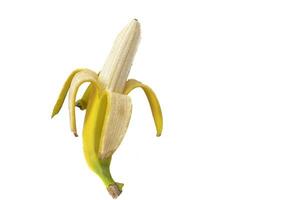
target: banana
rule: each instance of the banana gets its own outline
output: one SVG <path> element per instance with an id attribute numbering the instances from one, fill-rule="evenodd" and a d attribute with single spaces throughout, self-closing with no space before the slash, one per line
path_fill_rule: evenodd
<path id="1" fill-rule="evenodd" d="M 148 86 L 140 82 L 133 79 L 127 80 L 139 42 L 140 36 L 140 24 L 135 18 L 119 33 L 101 72 L 97 74 L 90 69 L 82 68 L 74 70 L 69 76 L 65 82 L 53 109 L 52 119 L 61 109 L 68 92 L 69 94 L 68 99 L 70 123 L 70 128 L 74 135 L 77 136 L 76 118 L 75 111 L 76 106 L 82 110 L 86 110 L 83 129 L 83 148 L 86 161 L 91 170 L 101 178 L 109 193 L 113 198 L 117 198 L 121 194 L 123 185 L 122 183 L 115 182 L 110 173 L 110 165 L 113 153 L 117 150 L 125 135 L 130 121 L 132 110 L 131 98 L 127 95 L 135 88 L 141 88 L 146 95 L 150 105 L 157 132 L 157 136 L 161 136 L 163 125 L 163 120 L 161 108 L 158 100 L 153 90 Z M 90 83 L 80 100 L 76 100 L 77 92 L 80 86 L 86 82 Z"/>

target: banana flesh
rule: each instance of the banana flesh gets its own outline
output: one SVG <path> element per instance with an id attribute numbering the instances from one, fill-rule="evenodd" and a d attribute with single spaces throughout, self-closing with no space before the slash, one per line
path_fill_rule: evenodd
<path id="1" fill-rule="evenodd" d="M 104 124 L 102 128 L 102 132 L 106 134 L 101 134 L 99 149 L 99 158 L 104 159 L 110 157 L 113 153 L 118 147 L 122 141 L 125 135 L 130 120 L 132 108 L 131 100 L 129 96 L 116 93 L 112 92 L 108 92 L 106 96 L 103 96 L 102 103 L 106 104 L 106 109 L 110 111 L 106 113 Z"/>
<path id="2" fill-rule="evenodd" d="M 116 39 L 109 55 L 104 65 L 100 75 L 107 86 L 109 90 L 116 92 L 121 93 L 124 89 L 136 51 L 139 43 L 140 35 L 140 23 L 136 20 L 132 20 L 118 35 Z"/>
<path id="3" fill-rule="evenodd" d="M 142 88 L 147 97 L 150 105 L 156 128 L 157 136 L 160 136 L 163 128 L 163 121 L 161 109 L 158 99 L 152 89 L 148 86 L 140 82 L 133 79 L 128 80 L 128 75 L 138 46 L 140 35 L 140 23 L 136 20 L 132 20 L 119 34 L 115 41 L 112 49 L 105 63 L 102 71 L 98 74 L 88 69 L 75 69 L 69 76 L 65 82 L 52 112 L 52 117 L 59 113 L 68 92 L 70 96 L 68 100 L 71 131 L 77 136 L 75 107 L 77 106 L 82 110 L 86 110 L 83 129 L 83 148 L 86 161 L 91 170 L 97 174 L 101 179 L 112 197 L 116 198 L 121 194 L 123 185 L 122 183 L 115 182 L 110 173 L 110 165 L 113 153 L 117 150 L 123 139 L 127 130 L 131 116 L 132 110 L 131 98 L 127 95 L 135 88 Z M 81 99 L 76 101 L 76 95 L 79 88 L 85 81 L 90 83 Z"/>

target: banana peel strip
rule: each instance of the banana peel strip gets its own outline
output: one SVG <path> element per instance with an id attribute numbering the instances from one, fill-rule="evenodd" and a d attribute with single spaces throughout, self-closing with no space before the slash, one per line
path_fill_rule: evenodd
<path id="1" fill-rule="evenodd" d="M 163 118 L 161 109 L 160 104 L 153 90 L 148 86 L 134 79 L 129 79 L 126 83 L 123 93 L 127 95 L 128 94 L 134 89 L 138 87 L 139 87 L 143 90 L 146 95 L 151 108 L 152 113 L 156 128 L 158 137 L 161 135 L 163 127 Z"/>

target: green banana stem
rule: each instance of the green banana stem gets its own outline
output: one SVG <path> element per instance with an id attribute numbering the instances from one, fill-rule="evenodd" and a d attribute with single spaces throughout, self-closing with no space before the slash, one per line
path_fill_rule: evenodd
<path id="1" fill-rule="evenodd" d="M 98 163 L 95 167 L 94 170 L 96 173 L 102 180 L 106 187 L 108 187 L 110 185 L 115 183 L 115 182 L 112 177 L 110 171 L 111 156 L 110 158 L 101 160 L 99 159 L 98 158 Z"/>

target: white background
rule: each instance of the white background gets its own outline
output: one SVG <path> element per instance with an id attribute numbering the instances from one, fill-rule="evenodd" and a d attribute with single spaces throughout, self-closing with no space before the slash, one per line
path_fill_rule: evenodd
<path id="1" fill-rule="evenodd" d="M 83 156 L 81 136 L 75 139 L 69 129 L 67 105 L 65 104 L 58 116 L 50 120 L 52 109 L 63 83 L 73 69 L 84 66 L 96 71 L 100 70 L 116 35 L 132 18 L 138 18 L 141 23 L 142 39 L 130 76 L 150 85 L 156 92 L 161 102 L 164 116 L 164 130 L 161 138 L 155 138 L 155 129 L 148 103 L 142 91 L 137 90 L 130 94 L 134 104 L 131 122 L 125 139 L 113 158 L 111 169 L 114 179 L 125 184 L 120 200 L 152 199 L 249 200 L 300 199 L 300 22 L 300 8 L 299 1 L 254 0 L 250 1 L 196 1 L 126 0 L 122 1 L 28 0 L 0 0 L 0 89 L 1 93 L 0 130 L 0 200 L 39 199 L 55 199 L 90 200 L 111 199 L 99 178 L 88 169 Z M 78 124 L 81 131 L 84 113 L 77 110 Z"/>

